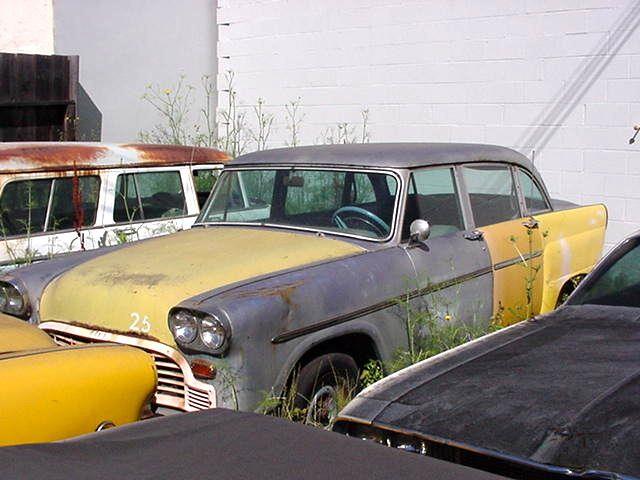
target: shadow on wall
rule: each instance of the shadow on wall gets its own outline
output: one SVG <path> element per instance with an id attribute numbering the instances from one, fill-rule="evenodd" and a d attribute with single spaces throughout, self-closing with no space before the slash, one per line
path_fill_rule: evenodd
<path id="1" fill-rule="evenodd" d="M 78 82 L 77 97 L 77 107 L 76 136 L 78 141 L 101 141 L 102 114 L 82 85 Z"/>
<path id="2" fill-rule="evenodd" d="M 516 144 L 517 148 L 530 148 L 539 153 L 546 146 L 557 130 L 564 122 L 597 79 L 640 24 L 640 2 L 634 0 L 628 9 L 624 11 L 612 26 L 609 32 L 592 53 L 589 54 L 554 97 L 547 108 L 543 110 L 534 122 L 534 127 L 524 131 Z"/>

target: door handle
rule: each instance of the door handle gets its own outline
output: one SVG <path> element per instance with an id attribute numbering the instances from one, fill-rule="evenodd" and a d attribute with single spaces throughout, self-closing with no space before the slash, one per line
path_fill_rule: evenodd
<path id="1" fill-rule="evenodd" d="M 464 238 L 471 241 L 478 241 L 483 239 L 483 232 L 478 230 L 472 230 L 474 231 L 464 233 Z"/>
<path id="2" fill-rule="evenodd" d="M 116 230 L 117 235 L 118 234 L 127 235 L 134 235 L 136 232 L 136 230 L 132 228 L 127 228 L 129 229 L 120 229 Z"/>

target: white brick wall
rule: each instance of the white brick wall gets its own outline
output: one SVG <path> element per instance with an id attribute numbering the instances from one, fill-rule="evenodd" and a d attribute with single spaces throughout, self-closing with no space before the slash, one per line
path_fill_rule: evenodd
<path id="1" fill-rule="evenodd" d="M 248 105 L 261 96 L 279 120 L 271 139 L 274 146 L 283 144 L 288 132 L 282 122 L 284 103 L 301 96 L 305 115 L 301 134 L 305 143 L 316 143 L 322 130 L 340 121 L 359 123 L 361 108 L 369 108 L 372 141 L 465 141 L 495 143 L 514 147 L 530 156 L 535 148 L 535 160 L 553 196 L 579 202 L 605 202 L 610 212 L 608 246 L 640 226 L 640 141 L 631 147 L 627 142 L 634 124 L 640 121 L 640 2 L 634 0 L 236 0 L 218 0 L 219 45 L 219 72 L 234 70 L 239 97 Z M 220 105 L 227 100 L 220 92 Z"/>
<path id="2" fill-rule="evenodd" d="M 52 0 L 0 0 L 0 52 L 35 54 L 42 54 L 47 55 L 53 53 L 53 15 Z"/>

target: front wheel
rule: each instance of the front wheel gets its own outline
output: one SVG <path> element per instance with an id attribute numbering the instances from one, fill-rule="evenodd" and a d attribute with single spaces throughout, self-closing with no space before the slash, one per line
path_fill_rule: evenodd
<path id="1" fill-rule="evenodd" d="M 358 368 L 354 359 L 350 355 L 339 353 L 330 353 L 316 358 L 302 368 L 294 384 L 295 392 L 295 407 L 306 411 L 305 417 L 306 423 L 326 426 L 330 426 L 335 418 L 341 405 L 341 400 L 347 399 L 355 390 L 358 378 Z"/>

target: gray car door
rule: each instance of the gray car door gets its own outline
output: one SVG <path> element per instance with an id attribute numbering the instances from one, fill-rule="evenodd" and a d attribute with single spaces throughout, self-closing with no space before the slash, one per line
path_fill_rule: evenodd
<path id="1" fill-rule="evenodd" d="M 492 311 L 492 273 L 490 255 L 481 235 L 470 229 L 466 207 L 454 167 L 434 167 L 415 170 L 411 174 L 403 227 L 403 242 L 416 270 L 416 283 L 410 293 L 410 308 L 420 311 L 420 317 L 430 325 L 441 322 L 489 324 Z M 409 243 L 409 228 L 412 221 L 419 218 L 426 220 L 430 223 L 430 235 L 424 242 Z"/>

